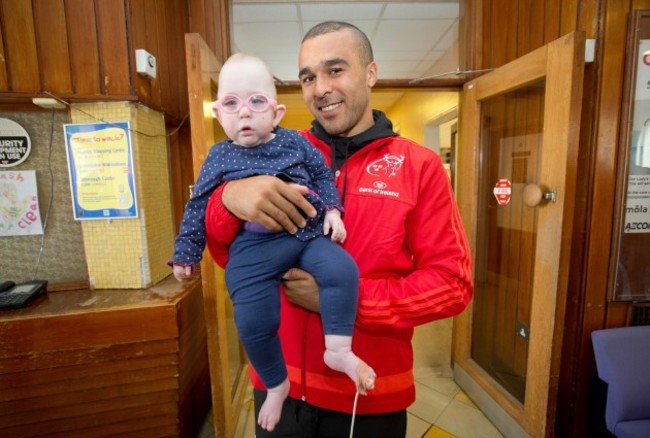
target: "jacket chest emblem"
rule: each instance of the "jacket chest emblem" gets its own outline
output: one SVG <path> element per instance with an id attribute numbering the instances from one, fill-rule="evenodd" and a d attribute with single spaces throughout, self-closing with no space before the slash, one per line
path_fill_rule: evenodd
<path id="1" fill-rule="evenodd" d="M 406 158 L 402 155 L 398 156 L 396 155 L 386 154 L 381 158 L 376 160 L 367 165 L 366 170 L 367 176 L 359 187 L 359 193 L 365 193 L 383 197 L 400 198 L 400 191 L 391 190 L 389 182 L 384 178 L 392 178 L 398 174 Z"/>
<path id="2" fill-rule="evenodd" d="M 394 177 L 398 173 L 405 159 L 403 155 L 398 156 L 389 154 L 385 154 L 383 157 L 370 163 L 366 168 L 367 173 L 374 176 Z"/>

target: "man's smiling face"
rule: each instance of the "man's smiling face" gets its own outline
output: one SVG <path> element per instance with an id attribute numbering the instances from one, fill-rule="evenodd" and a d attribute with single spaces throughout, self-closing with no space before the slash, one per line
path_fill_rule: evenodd
<path id="1" fill-rule="evenodd" d="M 377 78 L 377 69 L 374 61 L 364 66 L 361 62 L 359 42 L 350 30 L 340 30 L 310 38 L 302 43 L 299 55 L 300 80 L 305 103 L 316 119 L 331 136 L 350 137 L 366 130 L 373 125 L 372 109 L 370 101 L 371 89 Z"/>

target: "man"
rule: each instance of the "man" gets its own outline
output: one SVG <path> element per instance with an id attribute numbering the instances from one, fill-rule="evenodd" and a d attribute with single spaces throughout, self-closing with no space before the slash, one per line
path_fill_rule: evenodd
<path id="1" fill-rule="evenodd" d="M 323 362 L 323 337 L 318 312 L 318 286 L 310 275 L 294 268 L 284 278 L 280 335 L 291 385 L 289 397 L 284 404 L 280 422 L 272 433 L 257 427 L 256 437 L 348 437 L 353 420 L 355 438 L 405 437 L 406 431 L 406 409 L 415 399 L 411 340 L 415 326 L 459 314 L 466 307 L 472 297 L 471 260 L 461 221 L 448 178 L 437 154 L 394 133 L 390 121 L 380 111 L 373 111 L 370 102 L 371 90 L 377 80 L 377 68 L 369 41 L 363 32 L 348 23 L 326 22 L 313 27 L 304 37 L 299 54 L 299 75 L 305 102 L 315 118 L 311 130 L 301 132 L 330 161 L 344 205 L 344 219 L 348 234 L 344 247 L 356 261 L 360 274 L 359 302 L 353 347 L 376 372 L 375 389 L 356 399 L 354 385 L 338 373 L 329 370 Z M 216 261 L 223 266 L 227 260 L 228 246 L 243 220 L 257 222 L 268 228 L 293 232 L 305 222 L 301 211 L 310 216 L 315 213 L 303 197 L 304 189 L 299 190 L 274 177 L 260 176 L 226 184 L 218 189 L 210 201 L 206 218 L 208 247 Z M 256 409 L 264 401 L 265 393 L 254 370 L 251 375 L 255 390 Z"/>

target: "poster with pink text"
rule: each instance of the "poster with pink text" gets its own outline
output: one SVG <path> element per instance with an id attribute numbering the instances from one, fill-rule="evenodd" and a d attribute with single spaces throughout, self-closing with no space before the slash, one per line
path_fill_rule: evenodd
<path id="1" fill-rule="evenodd" d="M 17 171 L 0 171 L 0 236 L 18 236 L 43 234 L 41 215 L 39 210 L 36 177 L 36 172 L 32 170 L 21 170 Z"/>

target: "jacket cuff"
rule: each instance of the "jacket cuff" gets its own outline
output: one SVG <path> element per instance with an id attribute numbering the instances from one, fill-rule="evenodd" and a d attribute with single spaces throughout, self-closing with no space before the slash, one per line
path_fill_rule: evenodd
<path id="1" fill-rule="evenodd" d="M 210 197 L 206 209 L 205 221 L 206 231 L 206 239 L 207 247 L 212 257 L 217 264 L 223 268 L 226 264 L 228 260 L 228 251 L 230 245 L 239 231 L 243 221 L 236 217 L 226 209 L 221 200 L 223 191 L 227 183 L 224 183 L 219 186 Z"/>

